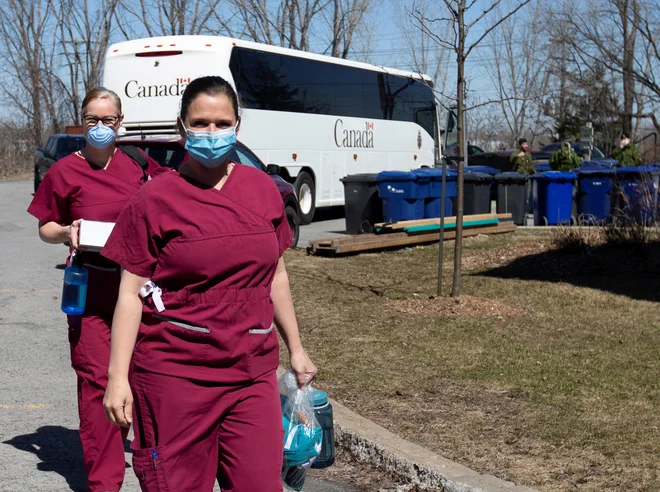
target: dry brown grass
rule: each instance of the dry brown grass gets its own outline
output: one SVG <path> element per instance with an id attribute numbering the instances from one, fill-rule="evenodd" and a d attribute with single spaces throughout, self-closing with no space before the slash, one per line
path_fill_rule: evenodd
<path id="1" fill-rule="evenodd" d="M 645 491 L 660 490 L 657 460 L 660 455 L 660 304 L 660 269 L 655 257 L 629 258 L 610 250 L 591 249 L 588 253 L 556 252 L 549 236 L 523 231 L 504 237 L 476 237 L 465 241 L 464 300 L 431 299 L 435 295 L 437 246 L 335 259 L 308 257 L 300 251 L 287 252 L 286 257 L 304 343 L 320 370 L 318 385 L 347 406 L 408 439 L 477 470 L 548 491 Z M 450 246 L 446 258 L 446 282 L 451 281 Z"/>

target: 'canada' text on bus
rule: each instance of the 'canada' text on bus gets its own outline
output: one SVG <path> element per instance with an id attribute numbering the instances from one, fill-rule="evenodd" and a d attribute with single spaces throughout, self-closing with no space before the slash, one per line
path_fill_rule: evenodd
<path id="1" fill-rule="evenodd" d="M 343 120 L 337 118 L 334 129 L 334 136 L 337 147 L 358 148 L 374 148 L 374 144 L 373 140 L 374 134 L 373 130 L 374 126 L 373 122 L 365 122 L 365 131 L 344 129 Z"/>
<path id="2" fill-rule="evenodd" d="M 125 89 L 124 91 L 127 97 L 132 98 L 138 97 L 139 98 L 173 96 L 181 96 L 190 81 L 190 78 L 177 78 L 175 83 L 170 85 L 166 84 L 158 85 L 150 85 L 146 86 L 140 85 L 137 80 L 131 80 L 125 85 Z"/>

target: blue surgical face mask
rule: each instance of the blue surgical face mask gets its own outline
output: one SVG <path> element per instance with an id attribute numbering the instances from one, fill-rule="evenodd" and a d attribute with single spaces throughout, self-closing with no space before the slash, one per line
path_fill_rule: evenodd
<path id="1" fill-rule="evenodd" d="M 86 134 L 87 141 L 91 146 L 97 149 L 102 149 L 107 147 L 115 141 L 116 135 L 114 129 L 108 126 L 102 124 L 98 124 L 87 131 L 87 136 Z"/>
<path id="2" fill-rule="evenodd" d="M 187 137 L 185 147 L 193 158 L 196 161 L 208 168 L 214 168 L 224 163 L 227 159 L 229 154 L 236 144 L 236 128 L 232 127 L 227 129 L 214 132 L 192 131 L 186 128 Z"/>

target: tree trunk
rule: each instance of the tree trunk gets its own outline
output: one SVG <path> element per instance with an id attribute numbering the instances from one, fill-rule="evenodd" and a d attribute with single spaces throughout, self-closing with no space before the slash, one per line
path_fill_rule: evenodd
<path id="1" fill-rule="evenodd" d="M 636 0 L 625 0 L 616 2 L 622 22 L 623 44 L 623 64 L 622 68 L 623 80 L 623 86 L 624 112 L 622 120 L 622 132 L 630 136 L 632 131 L 632 119 L 635 94 L 634 66 L 635 56 L 636 27 L 629 17 L 631 17 L 637 22 L 639 14 L 639 7 Z"/>
<path id="2" fill-rule="evenodd" d="M 465 0 L 460 0 L 458 7 L 458 23 L 457 78 L 457 127 L 458 149 L 457 198 L 456 227 L 456 232 L 454 262 L 454 273 L 451 297 L 458 298 L 460 294 L 462 253 L 462 239 L 464 200 L 464 161 L 467 155 L 467 150 L 465 144 L 464 127 L 465 129 L 464 98 L 465 38 L 466 37 L 464 17 L 465 7 Z"/>

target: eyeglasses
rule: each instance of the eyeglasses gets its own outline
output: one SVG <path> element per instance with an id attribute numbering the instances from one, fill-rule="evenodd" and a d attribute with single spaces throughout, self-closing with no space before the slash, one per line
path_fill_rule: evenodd
<path id="1" fill-rule="evenodd" d="M 99 117 L 91 115 L 84 114 L 83 119 L 86 126 L 96 126 L 100 120 L 105 126 L 110 126 L 114 127 L 118 122 L 120 118 L 119 116 L 109 116 Z"/>

